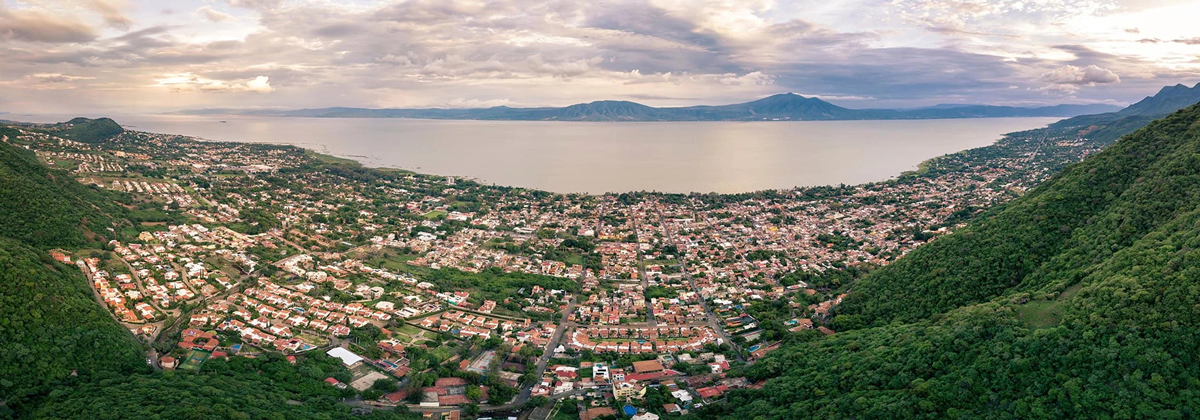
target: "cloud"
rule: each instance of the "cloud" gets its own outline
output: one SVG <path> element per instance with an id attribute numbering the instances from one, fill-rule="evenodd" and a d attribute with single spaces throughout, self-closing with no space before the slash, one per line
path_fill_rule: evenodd
<path id="1" fill-rule="evenodd" d="M 1101 84 L 1121 83 L 1121 79 L 1115 72 L 1093 65 L 1082 68 L 1072 65 L 1068 65 L 1051 70 L 1042 74 L 1041 80 L 1050 84 L 1037 90 L 1044 92 L 1075 93 L 1083 86 L 1094 86 Z"/>
<path id="2" fill-rule="evenodd" d="M 230 6 L 239 7 L 255 10 L 263 11 L 264 10 L 270 10 L 276 8 L 281 4 L 281 0 L 227 0 L 227 2 Z"/>
<path id="3" fill-rule="evenodd" d="M 1051 102 L 1062 98 L 1038 93 L 1077 93 L 1079 101 L 1108 99 L 1135 100 L 1163 85 L 1200 80 L 1200 68 L 1187 25 L 1170 28 L 1162 20 L 1127 19 L 1109 9 L 1113 0 L 860 0 L 833 2 L 811 11 L 792 2 L 712 0 L 423 0 L 336 2 L 325 0 L 205 0 L 167 17 L 157 5 L 133 15 L 124 0 L 23 1 L 19 10 L 0 1 L 0 75 L 12 81 L 1 95 L 7 101 L 38 104 L 45 110 L 136 107 L 147 111 L 168 102 L 174 107 L 204 106 L 315 107 L 338 105 L 422 107 L 509 104 L 516 106 L 562 105 L 611 98 L 642 98 L 661 106 L 727 103 L 789 90 L 870 107 L 919 106 L 942 102 Z M 77 87 L 67 101 L 23 89 L 35 85 Z M 41 81 L 30 74 L 95 78 L 69 80 L 47 76 Z"/>
<path id="4" fill-rule="evenodd" d="M 526 61 L 530 69 L 538 73 L 549 74 L 558 77 L 568 77 L 581 75 L 586 73 L 590 70 L 592 65 L 603 62 L 603 59 L 599 57 L 571 61 L 551 63 L 544 60 L 541 54 L 536 54 L 528 57 Z"/>
<path id="5" fill-rule="evenodd" d="M 485 108 L 501 106 L 511 105 L 512 101 L 505 99 L 494 99 L 486 100 L 474 99 L 456 98 L 442 104 L 441 107 L 450 108 Z"/>
<path id="6" fill-rule="evenodd" d="M 129 17 L 125 16 L 120 9 L 124 6 L 124 1 L 120 0 L 87 0 L 85 3 L 86 6 L 100 14 L 105 23 L 113 28 L 125 31 L 129 30 L 133 22 Z"/>
<path id="7" fill-rule="evenodd" d="M 724 75 L 719 79 L 719 83 L 726 85 L 769 85 L 774 84 L 774 77 L 771 76 L 758 71 L 739 76 L 732 74 Z"/>
<path id="8" fill-rule="evenodd" d="M 96 32 L 90 27 L 82 22 L 33 10 L 17 10 L 9 11 L 0 6 L 0 40 L 9 39 L 24 41 L 52 43 L 76 43 L 92 41 L 97 38 Z"/>
<path id="9" fill-rule="evenodd" d="M 1042 80 L 1055 84 L 1082 85 L 1093 86 L 1097 84 L 1120 83 L 1120 77 L 1113 71 L 1099 67 L 1095 65 L 1090 65 L 1084 68 L 1071 65 L 1067 65 L 1047 72 L 1042 75 Z"/>
<path id="10" fill-rule="evenodd" d="M 210 5 L 204 5 L 194 11 L 192 15 L 202 17 L 211 22 L 219 22 L 227 20 L 236 19 L 233 15 L 213 9 Z"/>
<path id="11" fill-rule="evenodd" d="M 167 75 L 157 80 L 155 86 L 162 87 L 178 92 L 192 91 L 207 92 L 237 92 L 268 93 L 274 90 L 270 85 L 268 76 L 258 76 L 252 79 L 239 82 L 230 82 L 205 78 L 189 73 Z"/>
<path id="12" fill-rule="evenodd" d="M 78 80 L 91 80 L 95 79 L 94 77 L 65 75 L 57 73 L 38 73 L 27 76 L 27 78 L 34 79 L 43 82 L 57 83 L 68 82 Z"/>

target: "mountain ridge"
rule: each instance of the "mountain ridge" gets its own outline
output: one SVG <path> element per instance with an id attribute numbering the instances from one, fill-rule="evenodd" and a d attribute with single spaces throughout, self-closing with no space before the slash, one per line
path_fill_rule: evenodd
<path id="1" fill-rule="evenodd" d="M 854 109 L 842 107 L 814 97 L 806 97 L 792 93 L 781 93 L 752 101 L 725 105 L 705 105 L 681 107 L 653 107 L 631 101 L 615 100 L 604 100 L 575 104 L 563 107 L 542 107 L 520 108 L 504 106 L 485 108 L 424 108 L 420 109 L 339 107 L 281 110 L 261 110 L 209 109 L 184 110 L 170 113 L 180 115 L 230 115 L 288 117 L 342 118 L 403 118 L 469 120 L 576 121 L 804 121 L 853 120 L 934 119 L 1012 117 L 1071 117 L 1084 114 L 1117 111 L 1119 107 L 1111 105 L 1076 105 L 1068 104 L 1039 107 L 1018 107 L 983 105 L 944 106 L 912 109 Z"/>

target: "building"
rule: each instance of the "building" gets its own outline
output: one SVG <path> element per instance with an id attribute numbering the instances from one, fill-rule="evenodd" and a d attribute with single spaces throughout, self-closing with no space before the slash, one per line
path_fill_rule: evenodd
<path id="1" fill-rule="evenodd" d="M 633 365 L 634 370 L 639 374 L 658 373 L 663 372 L 665 369 L 661 362 L 657 360 L 649 360 L 647 361 L 642 361 L 634 362 Z"/>
<path id="2" fill-rule="evenodd" d="M 353 368 L 359 366 L 364 358 L 342 347 L 336 347 L 326 352 L 328 356 L 340 359 L 347 368 Z"/>
<path id="3" fill-rule="evenodd" d="M 646 392 L 645 388 L 638 384 L 633 382 L 618 382 L 613 387 L 613 394 L 615 399 L 620 400 L 624 400 L 632 398 L 642 398 Z"/>

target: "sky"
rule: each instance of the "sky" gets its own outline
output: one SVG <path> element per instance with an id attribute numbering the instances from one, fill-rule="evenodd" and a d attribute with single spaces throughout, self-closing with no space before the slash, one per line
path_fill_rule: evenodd
<path id="1" fill-rule="evenodd" d="M 656 106 L 736 103 L 786 91 L 819 98 L 850 108 L 914 107 L 954 103 L 1030 106 L 1066 103 L 1133 103 L 1167 85 L 1200 83 L 1200 0 L 742 0 L 590 0 L 586 1 L 470 0 L 0 0 L 0 113 L 157 112 L 202 108 L 430 107 L 559 106 L 604 99 L 630 100 Z"/>

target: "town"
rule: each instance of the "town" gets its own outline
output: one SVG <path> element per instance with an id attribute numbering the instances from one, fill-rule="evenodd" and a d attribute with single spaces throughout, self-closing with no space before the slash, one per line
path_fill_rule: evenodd
<path id="1" fill-rule="evenodd" d="M 761 387 L 737 373 L 789 339 L 837 334 L 827 322 L 854 279 L 960 227 L 974 215 L 1019 196 L 1060 168 L 1100 149 L 1101 145 L 1051 131 L 1013 133 L 992 146 L 940 157 L 893 180 L 855 186 L 808 187 L 733 195 L 632 193 L 598 195 L 566 194 L 484 185 L 472 180 L 362 167 L 352 162 L 289 146 L 212 142 L 173 135 L 128 131 L 104 143 L 80 143 L 30 130 L 6 142 L 34 150 L 43 161 L 119 198 L 135 218 L 101 249 L 54 250 L 52 258 L 77 267 L 88 278 L 96 299 L 114 318 L 149 345 L 148 362 L 157 369 L 199 371 L 211 360 L 279 353 L 289 358 L 330 357 L 345 365 L 348 377 L 327 379 L 329 386 L 354 391 L 354 405 L 374 409 L 401 408 L 447 418 L 523 415 L 538 419 L 660 418 L 680 415 L 720 400 L 729 389 Z"/>

